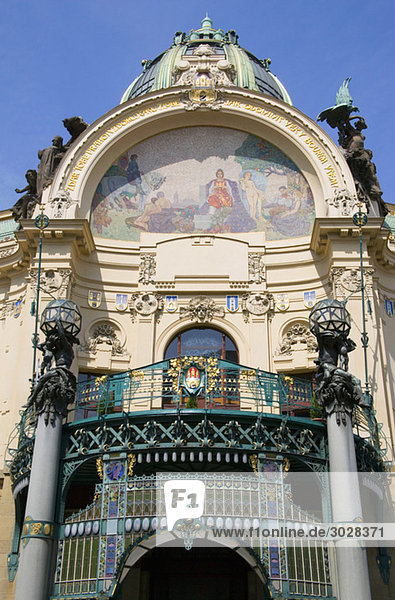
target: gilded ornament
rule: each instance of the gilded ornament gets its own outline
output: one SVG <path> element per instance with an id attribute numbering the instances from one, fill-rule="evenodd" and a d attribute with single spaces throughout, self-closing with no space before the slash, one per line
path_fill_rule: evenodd
<path id="1" fill-rule="evenodd" d="M 97 472 L 101 480 L 102 478 L 103 480 L 103 461 L 101 458 L 97 458 L 96 461 L 96 466 Z"/>
<path id="2" fill-rule="evenodd" d="M 249 458 L 250 463 L 253 470 L 256 475 L 258 472 L 258 457 L 256 454 L 252 454 Z"/>
<path id="3" fill-rule="evenodd" d="M 128 477 L 132 477 L 133 475 L 134 468 L 137 458 L 136 460 L 136 455 L 132 453 L 128 455 Z"/>
<path id="4" fill-rule="evenodd" d="M 30 531 L 31 535 L 40 535 L 42 531 L 42 524 L 41 522 L 37 522 L 35 523 L 31 523 L 30 527 Z"/>

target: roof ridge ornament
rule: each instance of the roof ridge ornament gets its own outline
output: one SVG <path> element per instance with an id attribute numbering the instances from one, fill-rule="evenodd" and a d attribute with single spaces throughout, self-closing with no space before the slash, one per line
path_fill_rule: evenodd
<path id="1" fill-rule="evenodd" d="M 208 44 L 200 44 L 194 50 L 193 54 L 178 61 L 173 71 L 173 85 L 178 86 L 182 85 L 187 86 L 182 91 L 182 98 L 185 103 L 187 110 L 194 110 L 202 106 L 218 109 L 220 104 L 223 100 L 222 95 L 225 87 L 235 86 L 234 82 L 236 74 L 234 67 L 224 56 L 224 54 L 216 54 Z"/>

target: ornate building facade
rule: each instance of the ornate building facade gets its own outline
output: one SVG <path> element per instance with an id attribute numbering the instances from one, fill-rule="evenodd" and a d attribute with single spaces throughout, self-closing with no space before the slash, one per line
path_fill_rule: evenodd
<path id="1" fill-rule="evenodd" d="M 161 549 L 161 526 L 154 497 L 156 472 L 207 472 L 217 489 L 231 487 L 234 499 L 243 480 L 242 498 L 252 495 L 247 475 L 274 465 L 281 472 L 325 473 L 329 470 L 326 425 L 314 400 L 316 341 L 309 328 L 309 314 L 315 303 L 330 297 L 347 303 L 357 347 L 350 357 L 350 372 L 366 383 L 363 347 L 358 342 L 366 326 L 367 383 L 374 402 L 375 436 L 364 413 L 355 409 L 354 430 L 359 470 L 380 471 L 390 466 L 394 439 L 395 242 L 381 194 L 373 180 L 358 178 L 351 146 L 339 148 L 317 123 L 294 107 L 284 85 L 271 73 L 269 60 L 259 60 L 239 45 L 235 31 L 225 33 L 206 18 L 199 29 L 175 35 L 172 46 L 153 61 L 146 61 L 141 75 L 128 87 L 120 104 L 88 126 L 81 120 L 65 124 L 72 136 L 65 146 L 55 143 L 43 151 L 36 181 L 32 176 L 15 214 L 18 226 L 8 210 L 0 216 L 0 346 L 4 374 L 0 397 L 3 467 L 2 514 L 9 516 L 1 525 L 4 559 L 10 551 L 1 586 L 12 599 L 21 549 L 32 536 L 47 537 L 54 554 L 48 573 L 48 598 L 68 600 L 103 597 L 125 599 L 181 598 L 186 585 L 185 572 L 195 571 L 200 577 L 191 586 L 191 598 L 340 598 L 335 555 L 323 547 L 298 548 L 217 546 L 207 547 Z M 82 328 L 72 368 L 78 380 L 77 394 L 63 425 L 53 528 L 34 533 L 25 513 L 35 435 L 36 411 L 25 407 L 31 384 L 38 380 L 41 352 L 33 352 L 30 342 L 37 316 L 52 299 L 73 299 L 82 313 Z M 372 598 L 391 598 L 388 553 L 372 549 L 369 555 Z M 199 393 L 188 394 L 180 379 L 192 368 L 199 381 Z M 236 515 L 216 497 L 216 514 L 236 520 Z M 367 223 L 360 232 L 352 217 L 359 210 L 367 214 Z M 361 255 L 363 266 L 365 305 L 361 297 Z M 358 147 L 365 170 L 373 165 Z M 243 516 L 252 523 L 255 515 L 252 505 Z M 49 222 L 38 228 L 41 208 Z"/>

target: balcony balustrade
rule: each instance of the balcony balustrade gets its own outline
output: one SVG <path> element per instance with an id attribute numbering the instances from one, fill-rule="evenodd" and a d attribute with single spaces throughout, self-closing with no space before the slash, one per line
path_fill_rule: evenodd
<path id="1" fill-rule="evenodd" d="M 178 359 L 172 359 L 134 370 L 107 376 L 98 377 L 79 384 L 76 401 L 68 419 L 72 421 L 122 412 L 128 413 L 142 410 L 186 408 L 233 410 L 245 410 L 270 414 L 282 414 L 308 416 L 313 405 L 313 390 L 312 383 L 295 377 L 288 377 L 256 369 L 252 369 L 227 361 L 213 358 L 191 357 L 185 357 Z M 202 373 L 202 386 L 195 395 L 189 395 L 182 384 L 182 366 L 188 362 L 200 365 Z"/>

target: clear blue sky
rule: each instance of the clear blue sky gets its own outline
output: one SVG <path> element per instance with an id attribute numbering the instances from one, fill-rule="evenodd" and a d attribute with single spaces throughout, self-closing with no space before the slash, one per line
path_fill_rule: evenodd
<path id="1" fill-rule="evenodd" d="M 395 37 L 394 32 L 395 10 L 393 0 L 301 0 L 209 1 L 153 0 L 144 3 L 130 0 L 2 0 L 0 29 L 2 50 L 0 57 L 1 88 L 0 209 L 9 207 L 18 199 L 13 188 L 25 186 L 25 170 L 37 167 L 37 150 L 49 145 L 54 135 L 62 135 L 67 141 L 68 135 L 62 124 L 62 118 L 79 115 L 90 123 L 117 104 L 126 87 L 141 71 L 141 60 L 153 58 L 169 46 L 176 30 L 188 31 L 198 27 L 207 10 L 216 27 L 236 30 L 241 45 L 260 58 L 271 57 L 273 71 L 288 89 L 295 106 L 314 119 L 322 109 L 334 104 L 336 91 L 345 77 L 352 76 L 350 88 L 354 101 L 367 121 L 366 146 L 373 150 L 378 176 L 387 202 L 395 202 L 391 181 L 394 167 L 393 124 Z M 330 129 L 331 135 L 336 139 L 336 133 Z"/>

